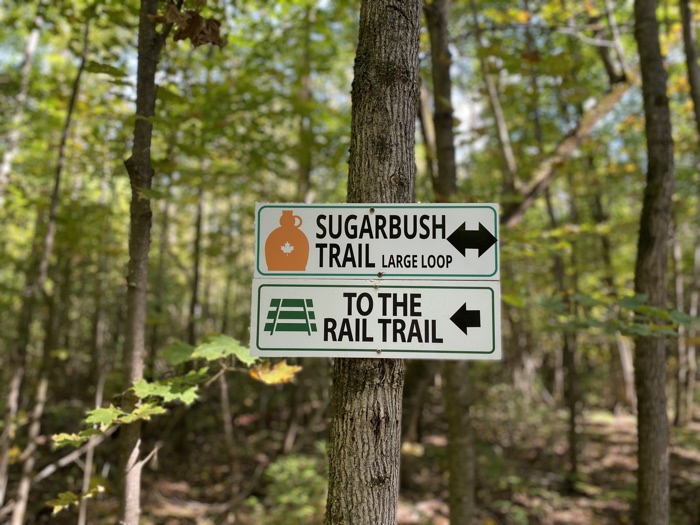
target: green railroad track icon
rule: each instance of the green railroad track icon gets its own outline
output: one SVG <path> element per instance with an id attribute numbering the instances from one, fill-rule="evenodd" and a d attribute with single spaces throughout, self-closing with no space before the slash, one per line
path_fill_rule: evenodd
<path id="1" fill-rule="evenodd" d="M 276 332 L 305 332 L 309 335 L 317 330 L 313 308 L 313 301 L 310 299 L 280 299 L 276 298 L 270 300 L 270 303 L 264 330 L 272 335 Z"/>

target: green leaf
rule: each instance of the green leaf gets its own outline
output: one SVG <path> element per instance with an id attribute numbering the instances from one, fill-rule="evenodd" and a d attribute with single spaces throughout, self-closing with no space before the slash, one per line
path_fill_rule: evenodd
<path id="1" fill-rule="evenodd" d="M 140 198 L 146 198 L 152 200 L 159 200 L 165 198 L 165 193 L 161 191 L 152 189 L 144 188 L 139 188 L 138 191 Z"/>
<path id="2" fill-rule="evenodd" d="M 150 420 L 152 416 L 166 413 L 166 409 L 162 406 L 151 403 L 144 403 L 138 407 L 132 412 L 120 418 L 120 423 L 129 424 L 139 420 Z"/>
<path id="3" fill-rule="evenodd" d="M 523 297 L 519 295 L 515 294 L 503 294 L 502 297 L 503 302 L 513 307 L 518 308 L 525 308 L 525 303 Z"/>
<path id="4" fill-rule="evenodd" d="M 644 305 L 647 299 L 647 296 L 643 294 L 638 294 L 628 297 L 623 297 L 619 302 L 619 306 L 622 308 L 634 310 L 639 308 Z"/>
<path id="5" fill-rule="evenodd" d="M 187 101 L 186 97 L 183 96 L 177 93 L 173 90 L 168 87 L 163 86 L 159 86 L 156 93 L 158 100 L 165 102 L 176 102 L 181 103 Z"/>
<path id="6" fill-rule="evenodd" d="M 121 78 L 127 76 L 126 72 L 120 69 L 110 65 L 93 61 L 88 61 L 85 66 L 85 71 L 93 73 L 98 73 L 105 74 L 109 76 L 117 78 Z"/>
<path id="7" fill-rule="evenodd" d="M 102 431 L 119 422 L 120 418 L 127 413 L 117 408 L 113 405 L 106 408 L 99 408 L 89 411 L 84 423 L 94 425 L 98 425 Z"/>
<path id="8" fill-rule="evenodd" d="M 68 445 L 76 447 L 80 446 L 89 440 L 93 436 L 100 434 L 100 430 L 90 428 L 77 433 L 61 433 L 53 435 L 52 439 L 56 448 L 60 448 Z"/>
<path id="9" fill-rule="evenodd" d="M 142 380 L 134 384 L 133 389 L 135 393 L 139 398 L 144 399 L 151 397 L 159 397 L 165 402 L 180 401 L 188 405 L 192 404 L 197 399 L 198 391 L 198 384 L 206 380 L 208 368 L 205 367 L 198 370 L 189 372 L 183 376 L 178 376 L 158 381 L 152 382 Z"/>
<path id="10" fill-rule="evenodd" d="M 677 310 L 673 310 L 669 312 L 670 319 L 679 324 L 686 325 L 690 325 L 694 324 L 698 322 L 698 317 L 693 317 L 683 312 Z"/>
<path id="11" fill-rule="evenodd" d="M 194 347 L 181 341 L 172 344 L 162 350 L 162 355 L 171 366 L 176 366 L 190 360 L 194 351 Z"/>
<path id="12" fill-rule="evenodd" d="M 55 515 L 72 505 L 78 505 L 80 501 L 80 497 L 76 494 L 72 492 L 68 491 L 61 493 L 55 498 L 47 502 L 47 505 L 53 508 L 52 515 Z"/>
<path id="13" fill-rule="evenodd" d="M 259 360 L 257 357 L 251 356 L 249 348 L 243 346 L 234 338 L 224 335 L 216 335 L 209 337 L 208 341 L 197 347 L 192 354 L 192 358 L 202 358 L 208 361 L 221 359 L 230 356 L 234 356 L 243 363 L 249 366 Z"/>

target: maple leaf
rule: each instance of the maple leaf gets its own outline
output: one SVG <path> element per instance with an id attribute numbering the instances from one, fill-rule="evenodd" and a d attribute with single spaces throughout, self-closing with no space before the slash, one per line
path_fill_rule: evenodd
<path id="1" fill-rule="evenodd" d="M 286 242 L 282 247 L 281 245 L 281 250 L 286 254 L 288 254 L 290 253 L 294 250 L 294 246 L 292 244 L 291 246 L 289 242 Z"/>
<path id="2" fill-rule="evenodd" d="M 273 365 L 269 361 L 255 367 L 249 371 L 249 375 L 253 378 L 268 385 L 281 384 L 287 383 L 292 381 L 297 373 L 301 371 L 302 367 L 293 365 L 288 365 L 285 359 Z"/>

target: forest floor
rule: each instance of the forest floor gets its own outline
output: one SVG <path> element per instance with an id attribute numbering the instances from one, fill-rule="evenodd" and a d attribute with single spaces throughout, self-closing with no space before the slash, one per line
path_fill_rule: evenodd
<path id="1" fill-rule="evenodd" d="M 493 414 L 479 414 L 475 423 L 477 438 L 477 511 L 475 523 L 486 525 L 594 525 L 632 524 L 636 491 L 637 447 L 636 418 L 629 414 L 615 414 L 604 411 L 586 412 L 579 422 L 579 469 L 575 482 L 568 481 L 568 454 L 566 414 L 562 412 L 545 415 L 541 412 L 517 419 L 499 418 Z M 697 419 L 684 429 L 673 428 L 671 438 L 671 525 L 700 525 L 700 424 Z M 423 479 L 417 479 L 417 491 L 405 493 L 399 509 L 399 524 L 404 525 L 449 525 L 445 483 L 433 484 L 435 498 L 427 500 L 420 497 L 439 473 L 429 467 L 430 459 L 423 461 Z M 418 449 L 425 459 L 431 456 L 430 448 L 446 449 L 445 435 L 430 435 L 423 438 L 424 447 Z"/>
<path id="2" fill-rule="evenodd" d="M 474 425 L 477 442 L 477 509 L 475 525 L 594 525 L 631 524 L 636 486 L 636 420 L 631 414 L 596 411 L 586 411 L 579 421 L 579 474 L 574 482 L 568 481 L 567 413 L 546 408 L 545 404 L 513 401 L 511 394 L 491 401 L 489 407 L 475 406 Z M 185 455 L 171 445 L 162 449 L 157 471 L 150 466 L 144 470 L 143 509 L 142 525 L 208 525 L 234 523 L 244 525 L 314 525 L 322 523 L 325 492 L 325 453 L 321 444 L 326 432 L 323 421 L 317 421 L 315 428 L 300 428 L 293 454 L 280 453 L 286 429 L 285 413 L 272 413 L 272 422 L 262 422 L 254 411 L 235 418 L 239 458 L 231 464 L 222 439 L 214 437 L 221 433 L 214 410 L 206 406 L 193 416 L 198 419 L 198 435 L 187 443 Z M 439 403 L 431 405 L 418 443 L 405 445 L 402 461 L 402 486 L 398 514 L 398 525 L 448 525 L 446 434 Z M 700 525 L 700 414 L 696 413 L 695 421 L 683 429 L 671 429 L 671 525 Z M 90 524 L 110 523 L 116 512 L 115 496 L 104 494 L 90 504 Z M 56 516 L 37 519 L 33 523 L 75 523 L 75 512 L 71 509 Z"/>
<path id="3" fill-rule="evenodd" d="M 636 420 L 632 415 L 606 412 L 587 412 L 580 420 L 579 474 L 575 483 L 567 482 L 566 413 L 541 410 L 532 411 L 527 418 L 509 418 L 507 414 L 477 413 L 475 420 L 477 438 L 478 478 L 476 525 L 594 525 L 631 524 L 636 486 Z M 420 443 L 404 446 L 401 500 L 398 512 L 398 525 L 449 525 L 446 482 L 446 436 L 437 423 L 434 428 L 438 432 L 424 432 Z M 320 522 L 324 510 L 316 505 L 322 498 L 301 501 L 304 490 L 317 491 L 315 477 L 308 477 L 309 463 L 290 464 L 275 473 L 283 480 L 260 476 L 260 487 L 253 490 L 255 506 L 244 505 L 250 512 L 242 511 L 233 522 L 254 525 L 307 525 Z M 695 525 L 700 523 L 700 423 L 694 422 L 685 429 L 672 431 L 671 467 L 671 524 L 676 525 Z M 190 500 L 187 484 L 161 481 L 146 502 L 153 516 L 171 516 L 154 522 L 170 525 L 185 523 L 199 524 L 221 523 L 222 505 L 197 503 Z M 300 492 L 288 478 L 302 480 Z M 276 489 L 265 485 L 281 483 Z"/>

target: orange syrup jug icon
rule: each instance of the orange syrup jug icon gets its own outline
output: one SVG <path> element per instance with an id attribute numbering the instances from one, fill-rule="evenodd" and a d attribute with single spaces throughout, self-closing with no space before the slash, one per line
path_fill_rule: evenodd
<path id="1" fill-rule="evenodd" d="M 301 217 L 293 214 L 293 210 L 283 210 L 279 221 L 280 226 L 270 233 L 265 243 L 265 257 L 269 271 L 304 271 L 308 260 L 309 250 L 309 243 L 307 237 L 300 228 L 302 221 Z"/>

